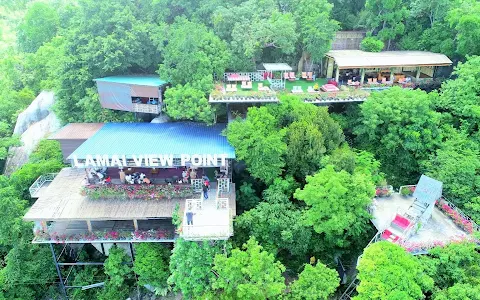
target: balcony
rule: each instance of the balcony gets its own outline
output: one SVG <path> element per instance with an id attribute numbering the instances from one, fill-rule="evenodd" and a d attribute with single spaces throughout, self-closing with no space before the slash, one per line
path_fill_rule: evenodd
<path id="1" fill-rule="evenodd" d="M 58 173 L 49 173 L 39 176 L 36 181 L 31 185 L 29 189 L 30 195 L 33 198 L 39 198 L 54 179 L 55 177 Z"/>
<path id="2" fill-rule="evenodd" d="M 225 240 L 233 235 L 233 217 L 235 214 L 235 186 L 227 180 L 219 180 L 217 186 L 213 185 L 209 192 L 209 198 L 205 200 L 202 194 L 197 198 L 186 200 L 183 218 L 183 223 L 181 229 L 181 236 L 187 240 Z M 187 212 L 193 212 L 193 224 L 188 224 L 187 219 Z"/>
<path id="3" fill-rule="evenodd" d="M 161 112 L 161 105 L 159 104 L 151 104 L 137 103 L 133 103 L 133 112 L 143 113 L 158 114 Z"/>
<path id="4" fill-rule="evenodd" d="M 123 221 L 80 221 L 76 220 L 68 221 L 56 221 L 45 227 L 39 225 L 35 230 L 33 243 L 41 244 L 44 243 L 67 243 L 71 244 L 80 243 L 101 243 L 124 242 L 173 242 L 178 236 L 175 232 L 175 228 L 170 219 L 158 219 L 156 220 L 139 220 L 134 222 L 125 220 Z"/>

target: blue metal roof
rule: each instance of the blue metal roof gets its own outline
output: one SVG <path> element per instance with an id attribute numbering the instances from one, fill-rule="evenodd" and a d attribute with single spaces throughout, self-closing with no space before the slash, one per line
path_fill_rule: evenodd
<path id="1" fill-rule="evenodd" d="M 419 201 L 427 205 L 429 205 L 433 203 L 437 200 L 442 196 L 442 191 L 443 183 L 439 181 L 429 177 L 425 175 L 421 175 L 420 179 L 414 191 L 413 196 Z"/>
<path id="2" fill-rule="evenodd" d="M 112 76 L 101 78 L 97 78 L 93 81 L 106 82 L 136 85 L 148 86 L 152 86 L 157 87 L 167 83 L 167 82 L 160 79 L 158 75 L 121 75 L 117 76 Z"/>
<path id="3" fill-rule="evenodd" d="M 126 155 L 127 158 L 132 158 L 132 155 L 165 154 L 172 154 L 179 157 L 182 153 L 190 155 L 197 154 L 201 155 L 206 154 L 227 154 L 227 158 L 235 158 L 234 148 L 228 143 L 226 136 L 220 135 L 227 124 L 217 124 L 210 126 L 204 124 L 189 122 L 177 122 L 173 123 L 107 123 L 72 153 L 67 159 L 71 159 L 75 156 L 79 159 L 85 159 L 87 155 Z"/>

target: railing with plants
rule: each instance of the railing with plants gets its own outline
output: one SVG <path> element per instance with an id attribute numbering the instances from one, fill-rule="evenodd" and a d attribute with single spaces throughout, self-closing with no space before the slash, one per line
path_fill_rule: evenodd
<path id="1" fill-rule="evenodd" d="M 245 102 L 252 101 L 257 101 L 261 100 L 264 101 L 279 102 L 275 92 L 271 91 L 248 91 L 226 92 L 215 90 L 210 93 L 209 100 L 211 102 L 229 102 L 241 101 Z"/>
<path id="2" fill-rule="evenodd" d="M 48 174 L 44 174 L 38 177 L 36 181 L 30 186 L 29 190 L 31 197 L 35 197 L 37 192 L 39 191 L 46 182 L 51 182 L 55 178 L 58 173 L 46 173 Z"/>
<path id="3" fill-rule="evenodd" d="M 318 91 L 320 92 L 302 93 L 298 94 L 304 101 L 309 103 L 324 102 L 346 102 L 365 101 L 370 93 L 359 89 L 352 89 L 350 90 L 341 91 L 333 92 L 324 92 Z"/>
<path id="4" fill-rule="evenodd" d="M 402 196 L 412 196 L 415 190 L 416 186 L 417 185 L 403 185 L 405 186 L 400 186 L 399 191 Z"/>
<path id="5" fill-rule="evenodd" d="M 375 196 L 378 197 L 387 197 L 392 195 L 393 193 L 393 187 L 390 185 L 386 185 L 384 186 L 376 186 Z"/>
<path id="6" fill-rule="evenodd" d="M 133 231 L 125 230 L 92 231 L 93 232 L 76 233 L 72 234 L 53 232 L 38 230 L 34 233 L 35 237 L 33 241 L 35 243 L 49 242 L 60 243 L 90 242 L 111 241 L 138 242 L 172 240 L 176 237 L 173 231 L 163 230 L 165 229 L 159 230 L 152 229 L 147 231 L 137 230 Z"/>
<path id="7" fill-rule="evenodd" d="M 443 212 L 450 217 L 455 224 L 470 234 L 476 231 L 480 231 L 480 226 L 477 224 L 467 215 L 452 203 L 448 201 L 442 197 L 436 202 L 436 206 Z"/>
<path id="8" fill-rule="evenodd" d="M 474 237 L 470 236 L 459 236 L 449 241 L 437 241 L 415 242 L 407 241 L 399 243 L 399 245 L 409 252 L 415 255 L 428 253 L 429 250 L 436 247 L 444 247 L 450 244 L 454 243 L 471 242 L 480 243 L 480 241 Z"/>
<path id="9" fill-rule="evenodd" d="M 92 200 L 108 199 L 123 200 L 158 200 L 191 197 L 194 193 L 194 189 L 189 185 L 147 185 L 113 184 L 108 184 L 104 185 L 88 185 L 83 187 L 82 194 Z"/>
<path id="10" fill-rule="evenodd" d="M 228 239 L 233 233 L 232 226 L 228 225 L 206 225 L 202 226 L 194 225 L 184 225 L 181 234 L 182 237 L 187 240 L 202 240 L 213 239 L 211 240 L 220 239 Z"/>

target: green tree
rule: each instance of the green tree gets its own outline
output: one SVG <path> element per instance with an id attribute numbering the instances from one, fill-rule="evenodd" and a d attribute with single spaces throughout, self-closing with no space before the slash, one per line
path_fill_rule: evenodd
<path id="1" fill-rule="evenodd" d="M 114 288 L 121 287 L 125 285 L 128 280 L 132 278 L 132 267 L 128 264 L 131 262 L 131 258 L 127 254 L 123 248 L 120 248 L 115 245 L 109 249 L 109 255 L 104 264 L 104 268 L 105 272 L 109 277 L 108 281 L 110 285 Z"/>
<path id="2" fill-rule="evenodd" d="M 177 18 L 173 24 L 169 26 L 166 37 L 162 36 L 158 37 L 159 49 L 162 52 L 164 59 L 162 64 L 160 64 L 158 72 L 162 78 L 168 79 L 174 85 L 183 85 L 190 83 L 193 87 L 206 93 L 210 91 L 213 86 L 213 74 L 223 74 L 230 56 L 226 43 L 219 38 L 202 24 L 192 22 L 183 17 Z"/>
<path id="3" fill-rule="evenodd" d="M 59 27 L 59 16 L 55 8 L 48 3 L 42 2 L 34 2 L 28 9 L 26 12 L 25 17 L 19 27 L 18 32 L 18 45 L 21 50 L 25 52 L 36 52 L 39 47 L 53 38 L 56 34 Z"/>
<path id="4" fill-rule="evenodd" d="M 477 286 L 469 284 L 456 284 L 451 287 L 436 294 L 434 300 L 480 300 L 480 286 Z"/>
<path id="5" fill-rule="evenodd" d="M 425 268 L 426 273 L 433 278 L 436 288 L 443 290 L 447 289 L 457 284 L 471 284 L 475 286 L 479 286 L 480 282 L 479 278 L 480 274 L 480 254 L 478 251 L 478 247 L 475 243 L 469 242 L 465 242 L 461 243 L 452 243 L 444 247 L 438 247 L 431 249 L 428 256 L 420 258 L 422 264 Z"/>
<path id="6" fill-rule="evenodd" d="M 470 139 L 465 133 L 457 133 L 452 129 L 448 139 L 432 154 L 428 160 L 422 163 L 427 175 L 443 182 L 443 195 L 448 199 L 463 208 L 465 204 L 478 195 L 480 188 L 480 176 L 479 172 L 480 168 L 480 154 L 478 144 Z"/>
<path id="7" fill-rule="evenodd" d="M 442 86 L 442 92 L 438 98 L 436 104 L 440 110 L 450 113 L 453 117 L 452 122 L 454 126 L 459 127 L 461 126 L 469 131 L 467 133 L 472 133 L 478 131 L 478 124 L 480 124 L 480 105 L 478 101 L 478 96 L 480 93 L 480 87 L 474 83 L 480 78 L 480 56 L 473 56 L 468 58 L 465 63 L 459 63 L 453 73 L 456 78 L 455 80 L 447 80 Z"/>
<path id="8" fill-rule="evenodd" d="M 427 291 L 431 289 L 433 285 L 433 280 L 423 272 L 422 266 L 415 257 L 408 253 L 402 247 L 386 241 L 382 241 L 370 245 L 364 252 L 357 267 L 359 272 L 357 276 L 361 283 L 357 286 L 358 296 L 354 297 L 355 300 L 370 299 L 424 299 L 423 291 Z"/>
<path id="9" fill-rule="evenodd" d="M 147 73 L 154 73 L 160 60 L 152 35 L 157 27 L 153 20 L 147 18 L 140 6 L 128 0 L 111 1 L 105 0 L 81 0 L 75 5 L 69 6 L 61 16 L 66 28 L 62 33 L 65 39 L 65 55 L 61 60 L 62 66 L 56 75 L 59 79 L 58 96 L 55 108 L 58 117 L 64 122 L 96 122 L 133 120 L 133 114 L 101 108 L 95 88 L 93 79 L 114 74 Z"/>
<path id="10" fill-rule="evenodd" d="M 369 52 L 378 52 L 382 51 L 384 47 L 384 43 L 376 38 L 371 36 L 369 37 L 365 37 L 362 41 L 360 46 L 361 50 Z"/>
<path id="11" fill-rule="evenodd" d="M 170 259 L 169 267 L 171 275 L 168 279 L 168 283 L 173 286 L 174 291 L 180 291 L 186 299 L 197 298 L 211 290 L 211 283 L 215 275 L 211 272 L 213 265 L 215 254 L 221 253 L 222 242 L 209 242 L 205 241 L 200 243 L 186 241 L 182 239 L 177 239 Z"/>
<path id="12" fill-rule="evenodd" d="M 238 216 L 235 221 L 235 231 L 239 234 L 247 236 L 245 237 L 253 236 L 267 251 L 276 255 L 282 252 L 286 252 L 290 255 L 303 259 L 306 257 L 312 234 L 311 229 L 307 227 L 301 222 L 302 218 L 302 211 L 297 209 L 290 202 L 274 203 L 261 202 L 254 208 Z"/>
<path id="13" fill-rule="evenodd" d="M 188 83 L 183 86 L 179 85 L 166 89 L 164 102 L 166 106 L 166 113 L 172 118 L 176 120 L 189 120 L 200 121 L 209 123 L 213 123 L 214 119 L 214 111 L 208 102 L 208 100 L 205 96 L 205 92 L 202 91 L 193 87 Z"/>
<path id="14" fill-rule="evenodd" d="M 480 55 L 480 4 L 478 1 L 470 0 L 464 0 L 456 7 L 449 11 L 447 18 L 451 26 L 455 29 L 457 33 L 456 37 L 457 47 L 456 51 L 462 56 L 473 55 Z"/>
<path id="15" fill-rule="evenodd" d="M 405 27 L 403 22 L 409 13 L 402 0 L 366 0 L 365 9 L 368 15 L 367 22 L 368 29 L 373 33 L 375 33 L 381 41 L 388 41 L 387 46 L 387 50 L 390 50 L 391 41 L 399 35 L 403 34 Z"/>
<path id="16" fill-rule="evenodd" d="M 330 268 L 319 262 L 314 266 L 306 264 L 304 270 L 299 274 L 299 278 L 293 282 L 290 286 L 291 291 L 290 296 L 291 299 L 302 299 L 309 300 L 322 299 L 327 300 L 335 291 L 339 285 L 340 281 L 337 271 Z"/>
<path id="17" fill-rule="evenodd" d="M 305 223 L 313 228 L 316 232 L 324 235 L 326 244 L 339 247 L 348 247 L 354 239 L 359 237 L 368 228 L 370 216 L 367 210 L 368 205 L 370 204 L 375 193 L 374 184 L 370 177 L 361 173 L 350 174 L 345 171 L 336 172 L 332 165 L 328 165 L 313 176 L 307 176 L 307 183 L 303 189 L 297 189 L 294 195 L 296 199 L 304 201 L 307 207 L 304 213 Z"/>
<path id="18" fill-rule="evenodd" d="M 247 117 L 245 121 L 237 120 L 229 123 L 227 130 L 227 139 L 235 149 L 236 155 L 239 160 L 244 160 L 247 166 L 247 169 L 253 177 L 257 178 L 268 184 L 280 175 L 285 164 L 283 156 L 287 148 L 283 138 L 286 132 L 285 129 L 278 130 L 276 127 L 277 122 L 274 117 L 271 115 L 266 107 L 249 108 Z"/>
<path id="19" fill-rule="evenodd" d="M 261 200 L 256 194 L 256 192 L 251 183 L 243 182 L 242 181 L 242 185 L 236 190 L 237 197 L 236 195 L 236 200 L 239 206 L 245 210 L 248 210 L 254 208 Z"/>
<path id="20" fill-rule="evenodd" d="M 136 251 L 134 266 L 134 272 L 139 276 L 138 281 L 139 285 L 149 285 L 153 287 L 156 295 L 165 295 L 167 291 L 167 280 L 169 276 L 169 269 L 168 264 L 169 254 L 170 254 L 168 249 L 162 245 L 153 243 L 139 243 L 135 245 L 135 253 Z"/>
<path id="21" fill-rule="evenodd" d="M 304 70 L 304 62 L 310 59 L 314 62 L 320 62 L 323 58 L 326 52 L 330 50 L 331 43 L 335 36 L 336 31 L 339 29 L 339 23 L 331 18 L 331 13 L 333 6 L 326 0 L 300 0 L 295 5 L 295 17 L 300 36 L 300 42 L 302 50 L 301 58 L 298 64 L 298 71 L 300 72 Z"/>
<path id="22" fill-rule="evenodd" d="M 374 154 L 382 163 L 382 170 L 386 173 L 388 181 L 394 185 L 409 184 L 418 180 L 420 168 L 419 161 L 427 159 L 429 154 L 440 144 L 442 136 L 439 128 L 440 114 L 434 111 L 435 96 L 419 90 L 407 90 L 399 88 L 393 88 L 384 92 L 371 94 L 366 102 L 360 106 L 361 110 L 357 125 L 353 131 L 357 135 L 356 140 L 360 147 Z"/>
<path id="23" fill-rule="evenodd" d="M 213 289 L 223 291 L 226 297 L 230 298 L 247 299 L 265 299 L 274 298 L 280 296 L 285 288 L 284 278 L 282 276 L 282 272 L 286 269 L 280 262 L 276 261 L 274 255 L 264 250 L 252 236 L 243 246 L 243 250 L 239 249 L 233 249 L 229 257 L 223 254 L 216 254 L 213 268 L 218 275 L 212 285 Z"/>

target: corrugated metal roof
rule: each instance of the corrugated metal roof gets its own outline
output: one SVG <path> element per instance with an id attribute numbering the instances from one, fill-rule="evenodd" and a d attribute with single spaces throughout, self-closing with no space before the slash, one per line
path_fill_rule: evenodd
<path id="1" fill-rule="evenodd" d="M 292 71 L 292 67 L 285 63 L 263 63 L 263 65 L 266 71 Z"/>
<path id="2" fill-rule="evenodd" d="M 94 81 L 98 81 L 115 83 L 126 84 L 136 85 L 149 86 L 155 86 L 155 87 L 163 85 L 167 83 L 167 82 L 160 79 L 158 75 L 121 75 L 117 76 L 112 76 L 94 79 Z"/>
<path id="3" fill-rule="evenodd" d="M 359 50 L 330 50 L 326 55 L 334 59 L 339 68 L 348 68 L 385 67 L 418 66 L 440 66 L 451 65 L 452 61 L 447 56 L 443 54 L 421 51 L 395 51 L 373 52 L 366 52 Z"/>
<path id="4" fill-rule="evenodd" d="M 204 124 L 189 122 L 176 122 L 174 123 L 107 123 L 94 135 L 86 141 L 70 155 L 67 159 L 72 159 L 74 155 L 79 159 L 85 159 L 87 155 L 126 155 L 127 158 L 132 158 L 132 155 L 161 154 L 172 154 L 179 157 L 182 154 L 194 155 L 192 154 L 228 154 L 227 158 L 235 158 L 234 149 L 228 142 L 225 136 L 220 135 L 227 125 L 223 124 L 217 124 L 210 126 Z"/>
<path id="5" fill-rule="evenodd" d="M 104 126 L 104 123 L 69 123 L 50 136 L 49 139 L 57 140 L 70 139 L 87 139 L 94 135 L 98 130 Z"/>
<path id="6" fill-rule="evenodd" d="M 413 195 L 416 199 L 424 204 L 429 205 L 433 203 L 437 200 L 442 196 L 442 191 L 443 183 L 439 181 L 429 177 L 425 175 L 422 175 L 414 191 Z"/>

